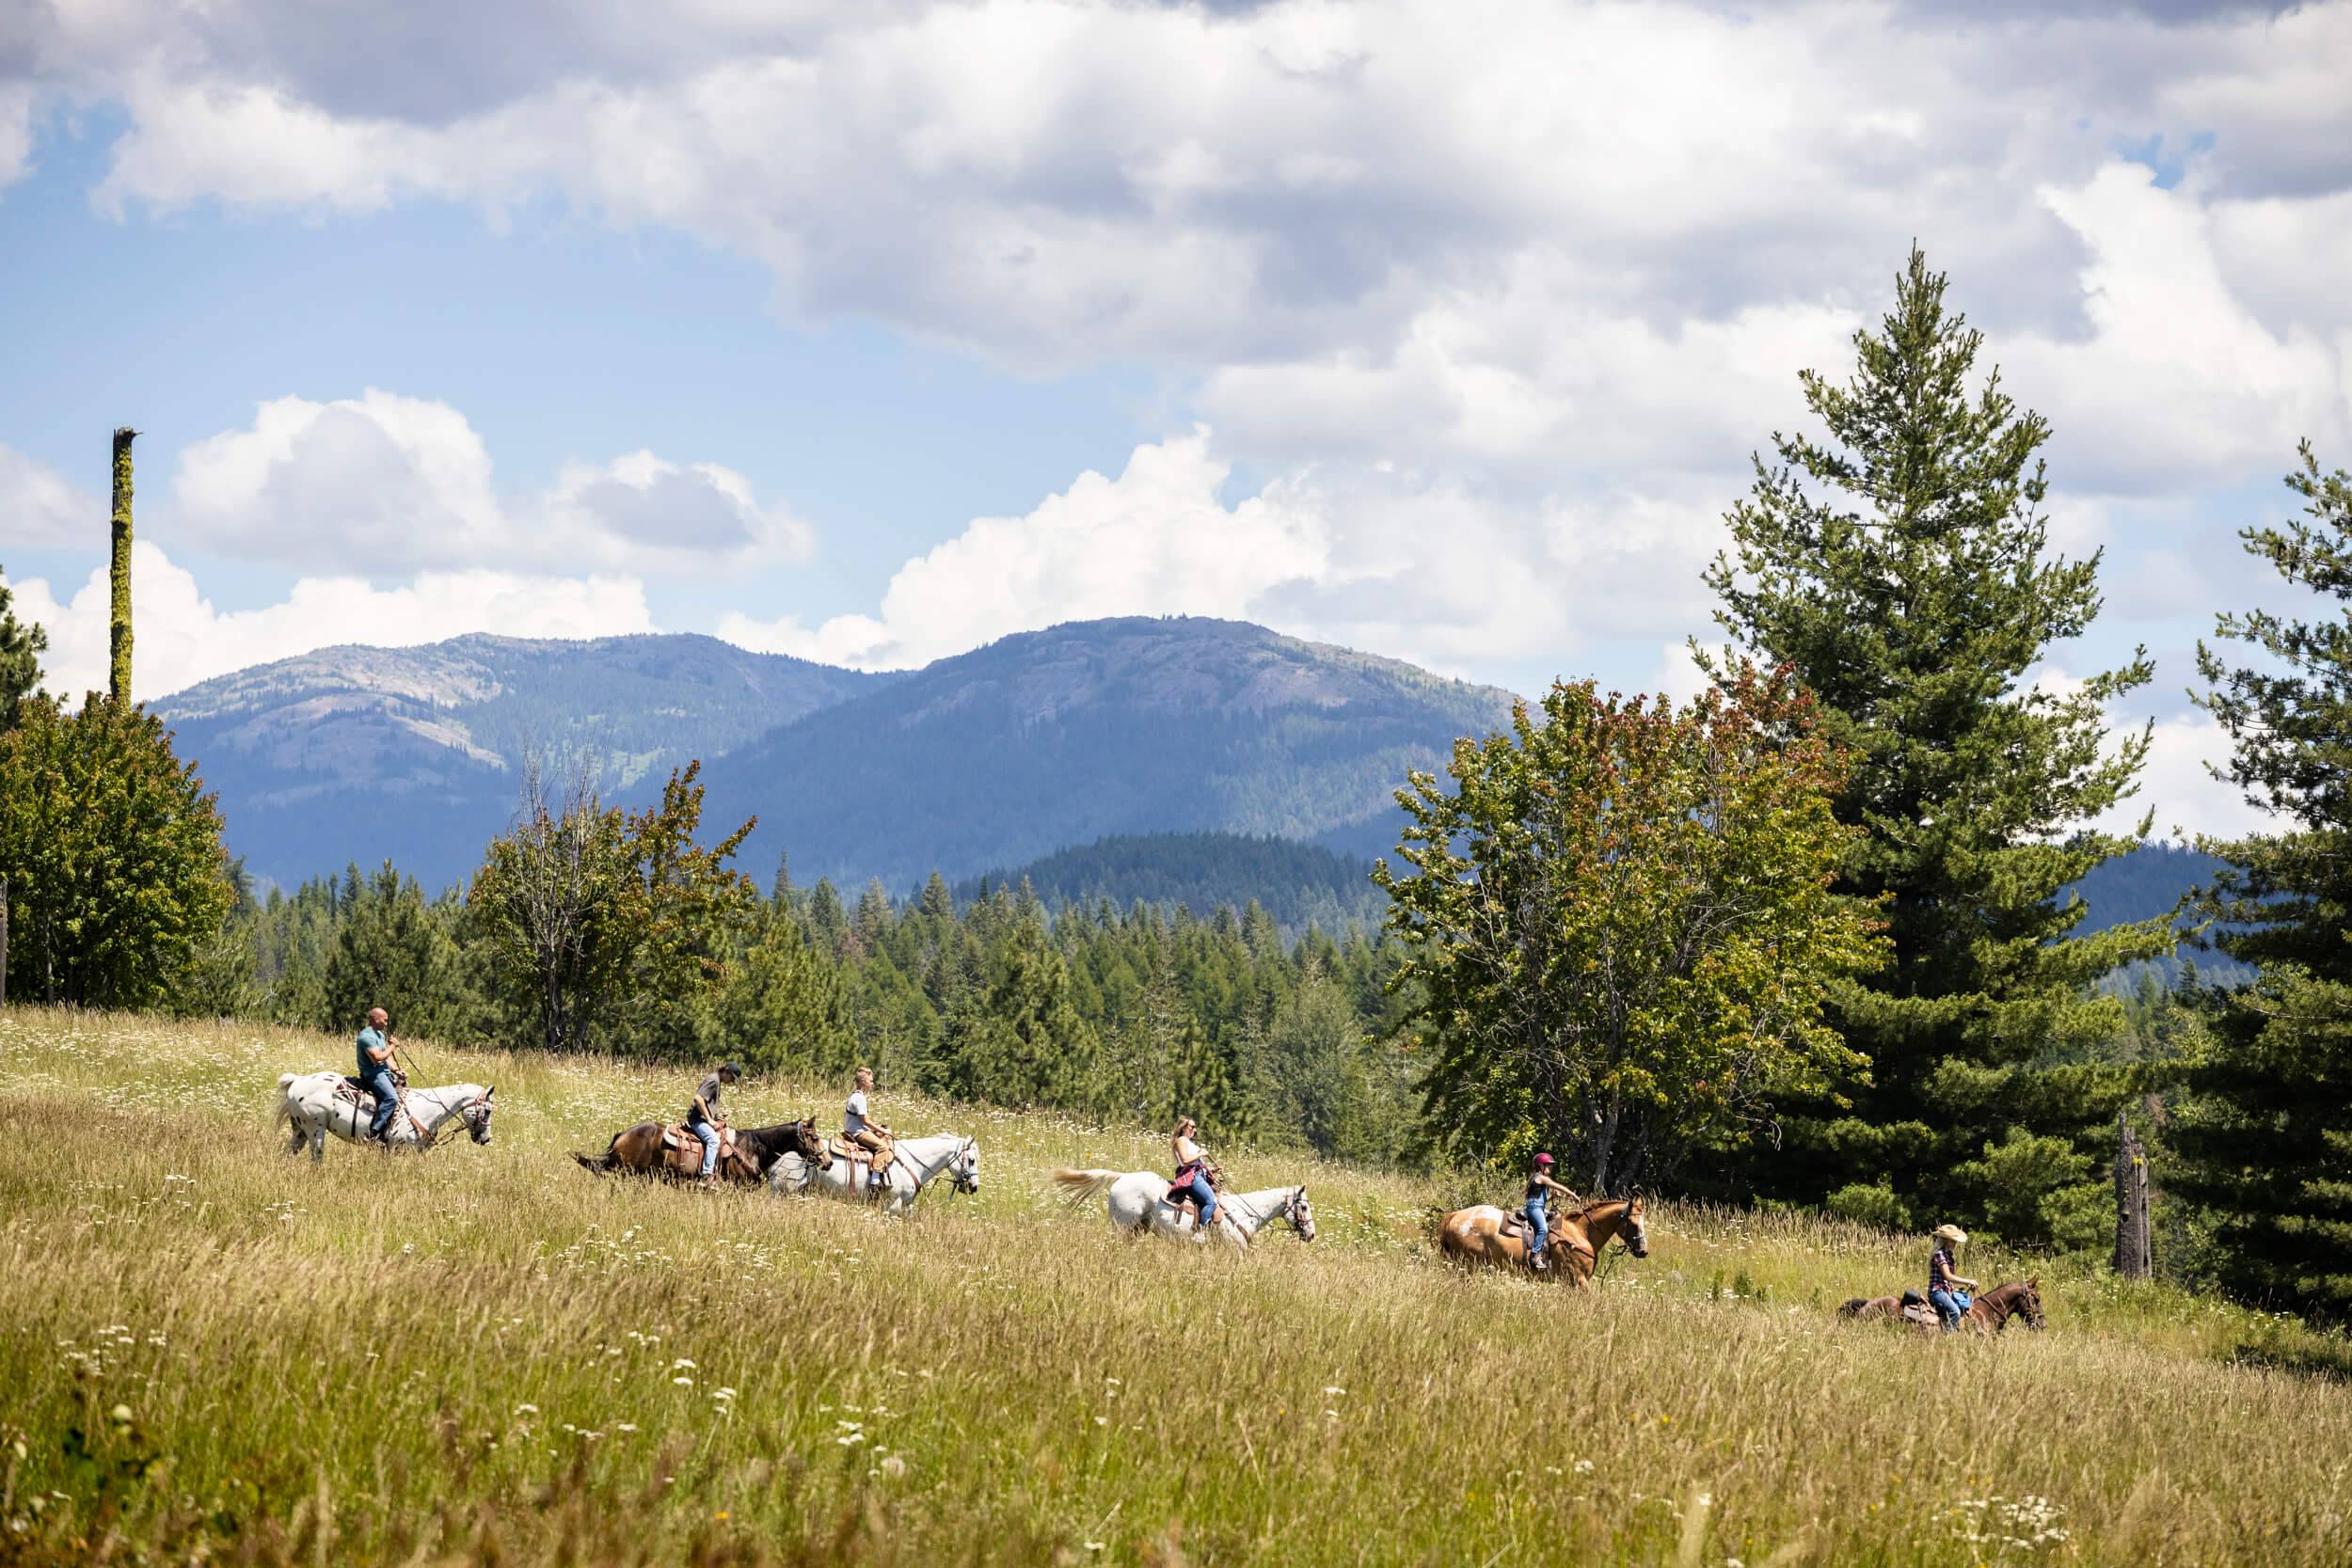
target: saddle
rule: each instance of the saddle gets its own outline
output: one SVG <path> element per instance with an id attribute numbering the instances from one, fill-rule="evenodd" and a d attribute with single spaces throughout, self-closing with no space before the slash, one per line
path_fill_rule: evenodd
<path id="1" fill-rule="evenodd" d="M 688 1129 L 684 1123 L 666 1125 L 663 1132 L 663 1147 L 665 1150 L 682 1150 L 690 1152 L 696 1163 L 700 1161 L 704 1148 L 701 1138 Z M 733 1127 L 721 1128 L 720 1162 L 723 1164 L 732 1158 L 737 1144 Z"/>
<path id="2" fill-rule="evenodd" d="M 1182 1183 L 1170 1181 L 1164 1201 L 1180 1208 L 1184 1204 L 1197 1202 L 1188 1180 Z M 1203 1168 L 1212 1191 L 1221 1196 L 1226 1191 L 1221 1170 L 1213 1164 L 1203 1163 Z"/>
<path id="3" fill-rule="evenodd" d="M 360 1079 L 350 1075 L 343 1075 L 339 1078 L 335 1089 L 336 1098 L 364 1109 L 373 1109 L 376 1099 Z M 396 1069 L 392 1073 L 397 1089 L 404 1090 L 407 1087 L 406 1075 Z"/>
<path id="4" fill-rule="evenodd" d="M 877 1167 L 886 1170 L 895 1160 L 895 1143 L 886 1143 L 882 1152 L 888 1160 L 878 1159 L 878 1154 L 842 1135 L 831 1140 L 827 1148 L 834 1158 L 848 1162 L 853 1170 L 858 1171 L 856 1185 L 859 1191 L 874 1190 L 874 1176 Z"/>

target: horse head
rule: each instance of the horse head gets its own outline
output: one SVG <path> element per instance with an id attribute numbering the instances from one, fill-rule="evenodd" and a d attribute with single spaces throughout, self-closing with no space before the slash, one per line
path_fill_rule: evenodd
<path id="1" fill-rule="evenodd" d="M 825 1138 L 817 1126 L 815 1117 L 809 1116 L 793 1124 L 791 1130 L 792 1150 L 818 1170 L 830 1169 L 832 1156 Z"/>
<path id="2" fill-rule="evenodd" d="M 1316 1239 L 1316 1226 L 1304 1184 L 1294 1189 L 1283 1212 L 1301 1241 L 1311 1243 Z"/>
<path id="3" fill-rule="evenodd" d="M 2046 1329 L 2046 1321 L 2039 1292 L 2039 1275 L 2027 1278 L 2018 1286 L 2018 1310 L 2022 1312 L 2028 1327 L 2036 1331 Z"/>
<path id="4" fill-rule="evenodd" d="M 459 1114 L 472 1141 L 479 1146 L 487 1146 L 491 1140 L 491 1122 L 494 1110 L 493 1099 L 496 1087 L 493 1084 L 478 1099 L 468 1102 L 460 1108 Z"/>
<path id="5" fill-rule="evenodd" d="M 976 1196 L 979 1189 L 979 1156 L 976 1139 L 966 1139 L 951 1160 L 947 1170 L 954 1191 Z"/>
<path id="6" fill-rule="evenodd" d="M 1621 1224 L 1621 1233 L 1631 1255 L 1637 1259 L 1645 1259 L 1648 1254 L 1645 1221 L 1642 1197 L 1637 1196 L 1628 1200 Z"/>

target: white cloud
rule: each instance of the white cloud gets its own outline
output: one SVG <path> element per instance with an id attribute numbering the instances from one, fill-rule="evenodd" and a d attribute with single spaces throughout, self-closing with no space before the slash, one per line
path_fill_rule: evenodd
<path id="1" fill-rule="evenodd" d="M 763 624 L 737 613 L 723 620 L 719 635 L 744 646 L 870 668 L 913 666 L 1010 633 L 1060 621 L 1125 614 L 1248 615 L 1270 589 L 1325 570 L 1327 523 L 1311 497 L 1283 485 L 1228 509 L 1217 498 L 1230 466 L 1212 455 L 1206 431 L 1136 449 L 1118 479 L 1089 471 L 1023 518 L 976 518 L 962 533 L 903 565 L 891 579 L 876 616 L 844 615 L 810 628 L 791 619 Z"/>
<path id="2" fill-rule="evenodd" d="M 252 425 L 198 442 L 182 451 L 174 482 L 175 521 L 189 539 L 212 549 L 299 569 L 389 575 L 486 566 L 548 571 L 678 572 L 803 559 L 814 545 L 810 529 L 780 505 L 762 507 L 743 475 L 712 464 L 681 465 L 643 451 L 602 465 L 573 465 L 541 494 L 509 498 L 497 491 L 487 447 L 462 414 L 444 404 L 370 389 L 359 398 L 323 403 L 289 396 L 260 404 Z"/>
<path id="3" fill-rule="evenodd" d="M 302 578 L 279 603 L 254 610 L 222 611 L 204 596 L 192 575 L 144 540 L 134 545 L 134 696 L 147 702 L 220 674 L 342 642 L 407 647 L 482 630 L 517 637 L 580 638 L 655 631 L 641 584 L 628 578 L 537 577 L 482 570 L 424 574 L 406 585 L 384 591 L 349 577 Z M 50 634 L 44 685 L 70 699 L 104 687 L 107 678 L 109 584 L 103 566 L 62 602 L 44 578 L 14 581 L 16 614 L 42 625 Z"/>
<path id="4" fill-rule="evenodd" d="M 1628 493 L 1584 503 L 1521 501 L 1381 465 L 1334 464 L 1294 469 L 1231 505 L 1220 495 L 1232 468 L 1203 430 L 1136 449 L 1116 480 L 1090 471 L 1024 516 L 985 518 L 898 568 L 874 613 L 839 615 L 812 627 L 795 617 L 768 622 L 737 612 L 722 619 L 718 635 L 742 646 L 868 668 L 902 668 L 1056 622 L 1124 614 L 1187 613 L 1248 618 L 1288 631 L 1465 673 L 1485 660 L 1542 655 L 1586 637 L 1676 626 L 1695 612 L 1698 565 L 1714 548 L 1720 526 L 1702 506 Z"/>
<path id="5" fill-rule="evenodd" d="M 2192 836 L 2202 833 L 2225 838 L 2278 830 L 2280 824 L 2246 801 L 2237 788 L 2211 776 L 2207 767 L 2224 765 L 2230 756 L 2229 739 L 2212 720 L 2201 712 L 2169 718 L 2155 722 L 2139 796 L 2119 807 L 2103 825 L 2119 832 L 2136 827 L 2139 816 L 2153 812 L 2153 832 L 2159 836 Z"/>
<path id="6" fill-rule="evenodd" d="M 91 544 L 106 538 L 108 513 L 104 504 L 76 489 L 52 468 L 4 444 L 0 444 L 0 546 L 41 548 Z"/>

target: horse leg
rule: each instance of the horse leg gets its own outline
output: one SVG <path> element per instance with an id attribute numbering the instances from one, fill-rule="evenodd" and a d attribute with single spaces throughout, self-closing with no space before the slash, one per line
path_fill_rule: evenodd
<path id="1" fill-rule="evenodd" d="M 325 1144 L 327 1132 L 326 1118 L 322 1117 L 308 1129 L 311 1158 L 313 1164 L 323 1164 Z"/>

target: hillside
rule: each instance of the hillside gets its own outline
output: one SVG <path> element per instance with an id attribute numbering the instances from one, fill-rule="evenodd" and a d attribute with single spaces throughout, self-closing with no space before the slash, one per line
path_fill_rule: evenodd
<path id="1" fill-rule="evenodd" d="M 1258 902 L 1287 934 L 1295 935 L 1311 924 L 1335 936 L 1351 924 L 1375 932 L 1386 915 L 1388 896 L 1370 881 L 1371 863 L 1319 847 L 1246 834 L 1204 832 L 1113 836 L 1053 853 L 1021 866 L 993 869 L 954 887 L 959 902 L 972 902 L 993 888 L 1027 885 L 1049 909 L 1109 902 L 1122 911 L 1137 901 L 1162 907 L 1182 906 L 1200 917 Z"/>
<path id="2" fill-rule="evenodd" d="M 2352 1387 L 2286 1368 L 2336 1347 L 2289 1324 L 2169 1290 L 2045 1269 L 2046 1334 L 1930 1344 L 1835 1318 L 1837 1300 L 1916 1276 L 1916 1242 L 1805 1217 L 1659 1207 L 1645 1260 L 1614 1252 L 1594 1296 L 1440 1267 L 1424 1244 L 1427 1208 L 1496 1194 L 1467 1182 L 1395 1179 L 1282 1154 L 1220 1149 L 1237 1190 L 1307 1180 L 1319 1237 L 1275 1234 L 1245 1257 L 1113 1236 L 1097 1206 L 1065 1207 L 1044 1192 L 1054 1165 L 1157 1166 L 1164 1140 L 883 1093 L 899 1127 L 976 1135 L 983 1150 L 977 1196 L 928 1196 L 903 1222 L 832 1200 L 642 1186 L 583 1173 L 567 1156 L 677 1101 L 680 1076 L 589 1060 L 421 1048 L 433 1077 L 497 1085 L 493 1141 L 390 1161 L 331 1143 L 324 1168 L 280 1157 L 264 1117 L 279 1073 L 343 1060 L 346 1037 L 16 1007 L 0 1016 L 0 1300 L 7 1561 L 401 1562 L 813 1564 L 1613 1564 L 2338 1563 L 2352 1553 L 2341 1454 L 2352 1440 Z M 751 1080 L 732 1099 L 746 1126 L 838 1106 L 843 1085 Z M 2025 1274 L 2031 1260 L 1972 1248 L 1966 1261 L 1989 1281 Z M 104 1150 L 103 1180 L 55 1153 L 67 1145 Z"/>
<path id="3" fill-rule="evenodd" d="M 1507 721 L 1510 693 L 1439 678 L 1407 664 L 1289 638 L 1248 624 L 1190 618 L 1083 622 L 1005 639 L 789 723 L 709 767 L 709 810 L 729 823 L 756 813 L 761 826 L 746 856 L 755 865 L 788 848 L 796 878 L 856 885 L 872 876 L 901 888 L 938 869 L 954 880 L 1112 835 L 1215 830 L 1311 841 L 1355 855 L 1392 847 L 1398 814 L 1391 796 L 1412 768 L 1440 768 L 1456 736 L 1485 734 Z"/>
<path id="4" fill-rule="evenodd" d="M 740 649 L 704 636 L 653 636 L 556 642 L 477 635 L 411 649 L 338 646 L 204 682 L 153 705 L 222 801 L 230 847 L 258 878 L 289 885 L 353 861 L 370 866 L 389 857 L 433 889 L 463 879 L 517 807 L 518 764 L 528 751 L 591 758 L 611 792 L 656 783 L 692 756 L 713 757 L 814 708 L 886 683 L 888 679 Z"/>

